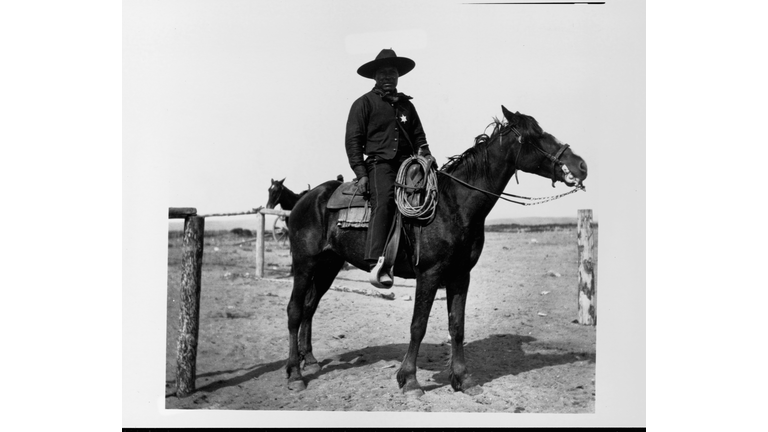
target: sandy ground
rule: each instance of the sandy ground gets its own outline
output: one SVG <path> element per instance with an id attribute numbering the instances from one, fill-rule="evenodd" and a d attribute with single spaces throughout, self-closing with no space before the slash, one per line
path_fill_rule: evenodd
<path id="1" fill-rule="evenodd" d="M 268 241 L 266 258 L 268 271 L 264 279 L 255 278 L 254 243 L 232 234 L 206 233 L 201 300 L 196 392 L 184 398 L 175 397 L 176 344 L 178 339 L 181 238 L 173 233 L 169 236 L 166 379 L 166 408 L 170 409 L 471 412 L 544 413 L 594 413 L 595 400 L 596 327 L 576 325 L 577 301 L 577 250 L 575 229 L 541 232 L 487 233 L 485 249 L 471 276 L 466 321 L 466 355 L 471 375 L 482 385 L 483 393 L 474 397 L 453 391 L 445 368 L 450 351 L 444 290 L 439 291 L 432 311 L 428 330 L 419 354 L 417 376 L 426 393 L 422 398 L 406 398 L 399 390 L 394 376 L 407 349 L 415 281 L 398 279 L 392 290 L 377 290 L 365 282 L 368 274 L 357 269 L 341 270 L 334 286 L 396 295 L 394 300 L 335 290 L 328 291 L 320 303 L 313 326 L 313 352 L 323 366 L 320 372 L 307 377 L 307 390 L 294 393 L 287 388 L 283 367 L 288 353 L 286 308 L 293 284 L 288 274 L 289 247 Z"/>

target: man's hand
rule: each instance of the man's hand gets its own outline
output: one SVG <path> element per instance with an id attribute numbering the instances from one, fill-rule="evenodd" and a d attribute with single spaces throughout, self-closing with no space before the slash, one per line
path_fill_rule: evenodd
<path id="1" fill-rule="evenodd" d="M 437 169 L 437 163 L 435 158 L 430 154 L 423 157 L 428 161 L 427 169 L 429 170 L 430 168 Z"/>
<path id="2" fill-rule="evenodd" d="M 424 157 L 428 162 L 428 164 L 427 169 L 428 169 L 432 166 L 436 166 L 436 161 L 434 157 L 432 156 L 430 151 L 428 145 L 423 145 L 425 146 L 420 147 L 418 151 L 418 156 Z"/>
<path id="3" fill-rule="evenodd" d="M 357 180 L 357 192 L 355 193 L 362 194 L 367 194 L 368 192 L 368 178 L 369 177 L 365 176 Z"/>

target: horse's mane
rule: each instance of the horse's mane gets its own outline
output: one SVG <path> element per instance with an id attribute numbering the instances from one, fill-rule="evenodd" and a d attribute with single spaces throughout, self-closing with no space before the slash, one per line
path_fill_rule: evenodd
<path id="1" fill-rule="evenodd" d="M 536 136 L 541 136 L 544 132 L 533 117 L 516 113 L 517 124 L 513 126 L 495 117 L 493 118 L 493 122 L 486 127 L 486 130 L 493 125 L 493 129 L 490 135 L 483 133 L 474 138 L 474 145 L 460 155 L 451 156 L 448 161 L 440 169 L 447 173 L 452 173 L 463 167 L 467 176 L 467 180 L 472 180 L 482 177 L 486 180 L 492 180 L 488 178 L 490 174 L 486 168 L 489 166 L 488 154 L 487 149 L 490 144 L 496 142 L 499 134 L 506 133 L 508 129 L 512 129 L 523 137 Z"/>

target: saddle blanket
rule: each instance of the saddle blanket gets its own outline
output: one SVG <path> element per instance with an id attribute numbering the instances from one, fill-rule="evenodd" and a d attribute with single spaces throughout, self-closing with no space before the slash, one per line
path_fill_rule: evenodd
<path id="1" fill-rule="evenodd" d="M 338 210 L 339 216 L 337 224 L 338 227 L 344 229 L 367 229 L 369 225 L 370 215 L 370 209 L 369 205 L 364 207 L 351 207 Z"/>

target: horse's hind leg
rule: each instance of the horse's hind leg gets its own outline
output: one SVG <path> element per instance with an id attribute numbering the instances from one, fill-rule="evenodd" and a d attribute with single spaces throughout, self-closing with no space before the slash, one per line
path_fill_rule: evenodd
<path id="1" fill-rule="evenodd" d="M 303 317 L 299 332 L 299 355 L 304 361 L 302 372 L 309 375 L 320 371 L 320 366 L 312 351 L 312 320 L 322 296 L 326 293 L 343 265 L 344 260 L 333 252 L 325 251 L 321 256 L 315 267 L 314 282 L 305 299 L 303 311 Z"/>
<path id="2" fill-rule="evenodd" d="M 292 390 L 300 391 L 305 389 L 306 387 L 301 375 L 300 366 L 301 361 L 298 344 L 298 336 L 300 325 L 303 319 L 303 312 L 305 301 L 307 294 L 312 288 L 312 276 L 313 266 L 299 266 L 294 279 L 294 284 L 290 299 L 287 308 L 289 336 L 289 356 L 285 366 L 288 382 L 288 387 Z"/>
<path id="3" fill-rule="evenodd" d="M 470 278 L 468 272 L 447 279 L 446 287 L 449 330 L 451 341 L 450 376 L 452 388 L 456 391 L 462 391 L 466 394 L 473 395 L 482 393 L 482 389 L 478 386 L 469 373 L 466 364 L 464 354 L 464 338 L 465 308 Z"/>

